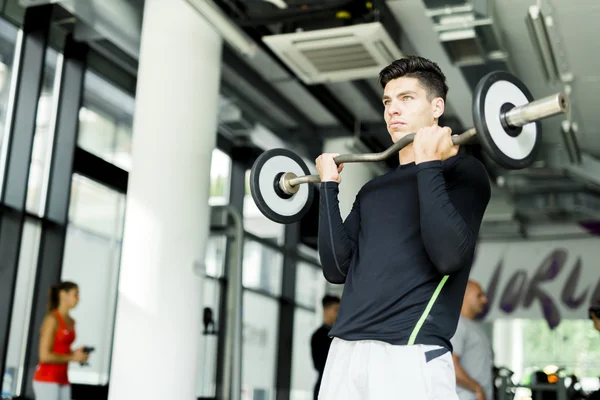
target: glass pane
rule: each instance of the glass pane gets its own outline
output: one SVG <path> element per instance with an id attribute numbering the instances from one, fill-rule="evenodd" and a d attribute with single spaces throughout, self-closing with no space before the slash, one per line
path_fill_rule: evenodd
<path id="1" fill-rule="evenodd" d="M 279 306 L 276 300 L 251 292 L 245 291 L 243 299 L 243 340 L 242 383 L 242 398 L 267 400 L 275 398 L 275 382 L 276 376 L 275 372 L 277 345 L 278 312 Z"/>
<path id="2" fill-rule="evenodd" d="M 212 153 L 211 166 L 211 178 L 209 204 L 212 205 L 224 205 L 229 203 L 229 191 L 231 171 L 231 158 L 225 153 L 218 149 L 214 149 Z"/>
<path id="3" fill-rule="evenodd" d="M 314 367 L 312 359 L 310 342 L 313 332 L 321 326 L 316 313 L 296 308 L 294 314 L 293 346 L 292 351 L 292 370 L 291 383 L 290 400 L 313 400 L 314 387 L 318 377 L 317 371 Z"/>
<path id="4" fill-rule="evenodd" d="M 320 269 L 314 265 L 299 261 L 297 265 L 296 286 L 295 290 L 296 302 L 305 306 L 313 308 L 316 308 L 324 290 L 326 282 Z"/>
<path id="5" fill-rule="evenodd" d="M 320 264 L 319 260 L 319 256 L 317 250 L 304 244 L 300 244 L 297 246 L 297 250 L 300 255 L 310 260 L 315 262 L 316 264 Z"/>
<path id="6" fill-rule="evenodd" d="M 41 231 L 40 222 L 33 220 L 26 220 L 23 229 L 13 307 L 8 344 L 5 373 L 2 388 L 2 396 L 7 397 L 20 395 L 19 391 L 24 375 L 23 369 L 30 316 L 32 304 L 36 268 L 39 251 L 39 246 Z"/>
<path id="7" fill-rule="evenodd" d="M 60 86 L 62 63 L 62 56 L 49 47 L 46 52 L 46 58 L 41 93 L 39 98 L 33 147 L 28 184 L 26 207 L 29 212 L 42 216 L 44 211 L 47 186 L 55 124 Z"/>
<path id="8" fill-rule="evenodd" d="M 220 320 L 219 309 L 219 301 L 221 292 L 220 288 L 220 284 L 216 279 L 205 278 L 203 284 L 203 316 L 204 326 L 199 348 L 197 382 L 197 386 L 196 393 L 198 397 L 214 397 L 216 393 L 217 351 L 218 349 L 218 325 Z"/>
<path id="9" fill-rule="evenodd" d="M 119 193 L 78 174 L 74 174 L 72 180 L 71 197 L 69 211 L 69 218 L 71 223 L 85 229 L 97 234 L 109 237 L 122 238 L 122 233 L 123 219 L 125 204 L 125 196 Z"/>
<path id="10" fill-rule="evenodd" d="M 135 101 L 133 97 L 118 88 L 92 72 L 87 71 L 85 75 L 84 87 L 83 104 L 79 114 L 79 122 L 78 145 L 82 148 L 128 171 L 132 169 L 131 152 L 131 147 Z"/>
<path id="11" fill-rule="evenodd" d="M 283 263 L 283 257 L 281 253 L 265 246 L 257 242 L 246 240 L 244 245 L 243 264 L 243 286 L 266 291 L 278 296 L 281 292 L 281 288 Z"/>
<path id="12" fill-rule="evenodd" d="M 69 372 L 72 382 L 86 384 L 103 385 L 108 382 L 112 344 L 114 317 L 116 307 L 118 279 L 121 251 L 121 244 L 126 196 L 81 176 L 74 174 L 72 184 L 71 199 L 63 265 L 62 279 L 75 281 L 80 287 L 80 303 L 72 314 L 77 323 L 77 342 L 74 347 L 82 345 L 96 347 L 90 358 L 89 366 L 83 367 L 75 363 L 70 364 Z"/>
<path id="13" fill-rule="evenodd" d="M 250 170 L 247 170 L 245 177 L 245 192 L 243 209 L 244 223 L 244 227 L 245 231 L 249 232 L 259 237 L 272 240 L 276 243 L 282 245 L 284 241 L 284 230 L 285 226 L 270 220 L 262 214 L 256 205 L 251 195 L 249 183 L 250 174 Z"/>
<path id="14" fill-rule="evenodd" d="M 89 365 L 83 367 L 76 363 L 69 363 L 69 376 L 72 383 L 103 385 L 108 382 L 110 366 L 114 318 L 117 296 L 117 290 L 121 244 L 115 236 L 103 236 L 93 233 L 70 224 L 67 229 L 64 259 L 61 279 L 72 281 L 78 284 L 80 292 L 80 302 L 71 314 L 76 322 L 77 339 L 73 345 L 73 349 L 81 346 L 91 346 L 95 348 L 89 359 Z"/>
<path id="15" fill-rule="evenodd" d="M 223 276 L 226 253 L 227 240 L 225 236 L 213 236 L 211 235 L 208 240 L 206 251 L 205 266 L 207 275 L 213 277 L 218 278 Z"/>
<path id="16" fill-rule="evenodd" d="M 574 375 L 579 379 L 582 390 L 586 391 L 594 391 L 600 389 L 600 336 L 594 328 L 592 320 L 564 320 L 552 331 L 545 320 L 511 319 L 495 319 L 493 323 L 495 364 L 499 367 L 506 367 L 515 372 L 513 379 L 514 383 L 526 384 L 530 383 L 532 374 L 550 366 L 562 368 L 567 376 Z M 523 395 L 527 395 L 529 390 L 522 389 Z"/>
<path id="17" fill-rule="evenodd" d="M 0 176 L 4 174 L 8 135 L 6 134 L 8 129 L 8 115 L 11 111 L 12 104 L 11 103 L 14 99 L 13 89 L 16 83 L 16 75 L 12 73 L 15 67 L 13 64 L 19 61 L 15 58 L 15 52 L 18 34 L 17 28 L 0 18 Z"/>

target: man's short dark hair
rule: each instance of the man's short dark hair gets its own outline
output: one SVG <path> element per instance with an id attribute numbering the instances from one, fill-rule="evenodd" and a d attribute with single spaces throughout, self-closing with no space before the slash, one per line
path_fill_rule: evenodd
<path id="1" fill-rule="evenodd" d="M 338 304 L 340 303 L 340 299 L 338 296 L 332 295 L 325 295 L 322 300 L 322 304 L 323 308 L 326 308 L 332 305 Z"/>
<path id="2" fill-rule="evenodd" d="M 418 56 L 408 56 L 404 58 L 396 60 L 382 70 L 379 75 L 379 83 L 383 89 L 392 80 L 402 77 L 408 77 L 417 78 L 426 91 L 430 100 L 437 97 L 441 97 L 445 102 L 448 89 L 446 82 L 446 78 L 437 63 L 425 58 Z"/>

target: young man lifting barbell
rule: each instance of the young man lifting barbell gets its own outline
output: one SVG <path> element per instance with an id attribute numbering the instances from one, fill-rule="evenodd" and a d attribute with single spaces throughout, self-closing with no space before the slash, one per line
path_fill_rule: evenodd
<path id="1" fill-rule="evenodd" d="M 452 141 L 450 129 L 436 125 L 443 113 L 448 89 L 445 76 L 435 62 L 419 57 L 409 57 L 395 61 L 380 72 L 385 122 L 393 143 L 416 131 L 414 141 L 399 152 L 400 166 L 366 183 L 357 194 L 352 210 L 344 222 L 341 217 L 338 200 L 338 191 L 343 164 L 337 166 L 334 158 L 338 154 L 322 154 L 316 161 L 321 183 L 319 231 L 319 252 L 324 274 L 329 283 L 345 284 L 337 321 L 329 333 L 333 338 L 326 365 L 319 396 L 321 400 L 406 399 L 416 400 L 437 399 L 457 399 L 450 340 L 456 329 L 482 218 L 490 198 L 490 184 L 485 168 L 476 158 L 459 153 Z"/>

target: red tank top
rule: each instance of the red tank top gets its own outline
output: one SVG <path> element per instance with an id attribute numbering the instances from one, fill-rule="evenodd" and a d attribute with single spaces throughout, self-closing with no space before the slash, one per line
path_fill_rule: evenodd
<path id="1" fill-rule="evenodd" d="M 36 381 L 54 383 L 65 385 L 69 384 L 68 375 L 68 363 L 52 364 L 39 363 L 33 378 Z M 71 353 L 71 345 L 74 341 L 76 337 L 75 330 L 75 323 L 73 320 L 73 326 L 71 330 L 67 325 L 58 311 L 54 311 L 53 314 L 57 317 L 59 325 L 55 333 L 52 351 L 57 354 L 67 354 Z"/>

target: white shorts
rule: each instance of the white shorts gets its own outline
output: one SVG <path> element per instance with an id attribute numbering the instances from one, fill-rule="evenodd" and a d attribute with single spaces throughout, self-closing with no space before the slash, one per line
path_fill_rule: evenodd
<path id="1" fill-rule="evenodd" d="M 410 400 L 457 400 L 455 372 L 451 352 L 439 346 L 412 345 L 403 346 L 391 345 L 385 342 L 368 340 L 356 341 L 346 341 L 334 337 L 329 351 L 318 399 L 323 400 L 391 400 L 395 399 Z"/>

